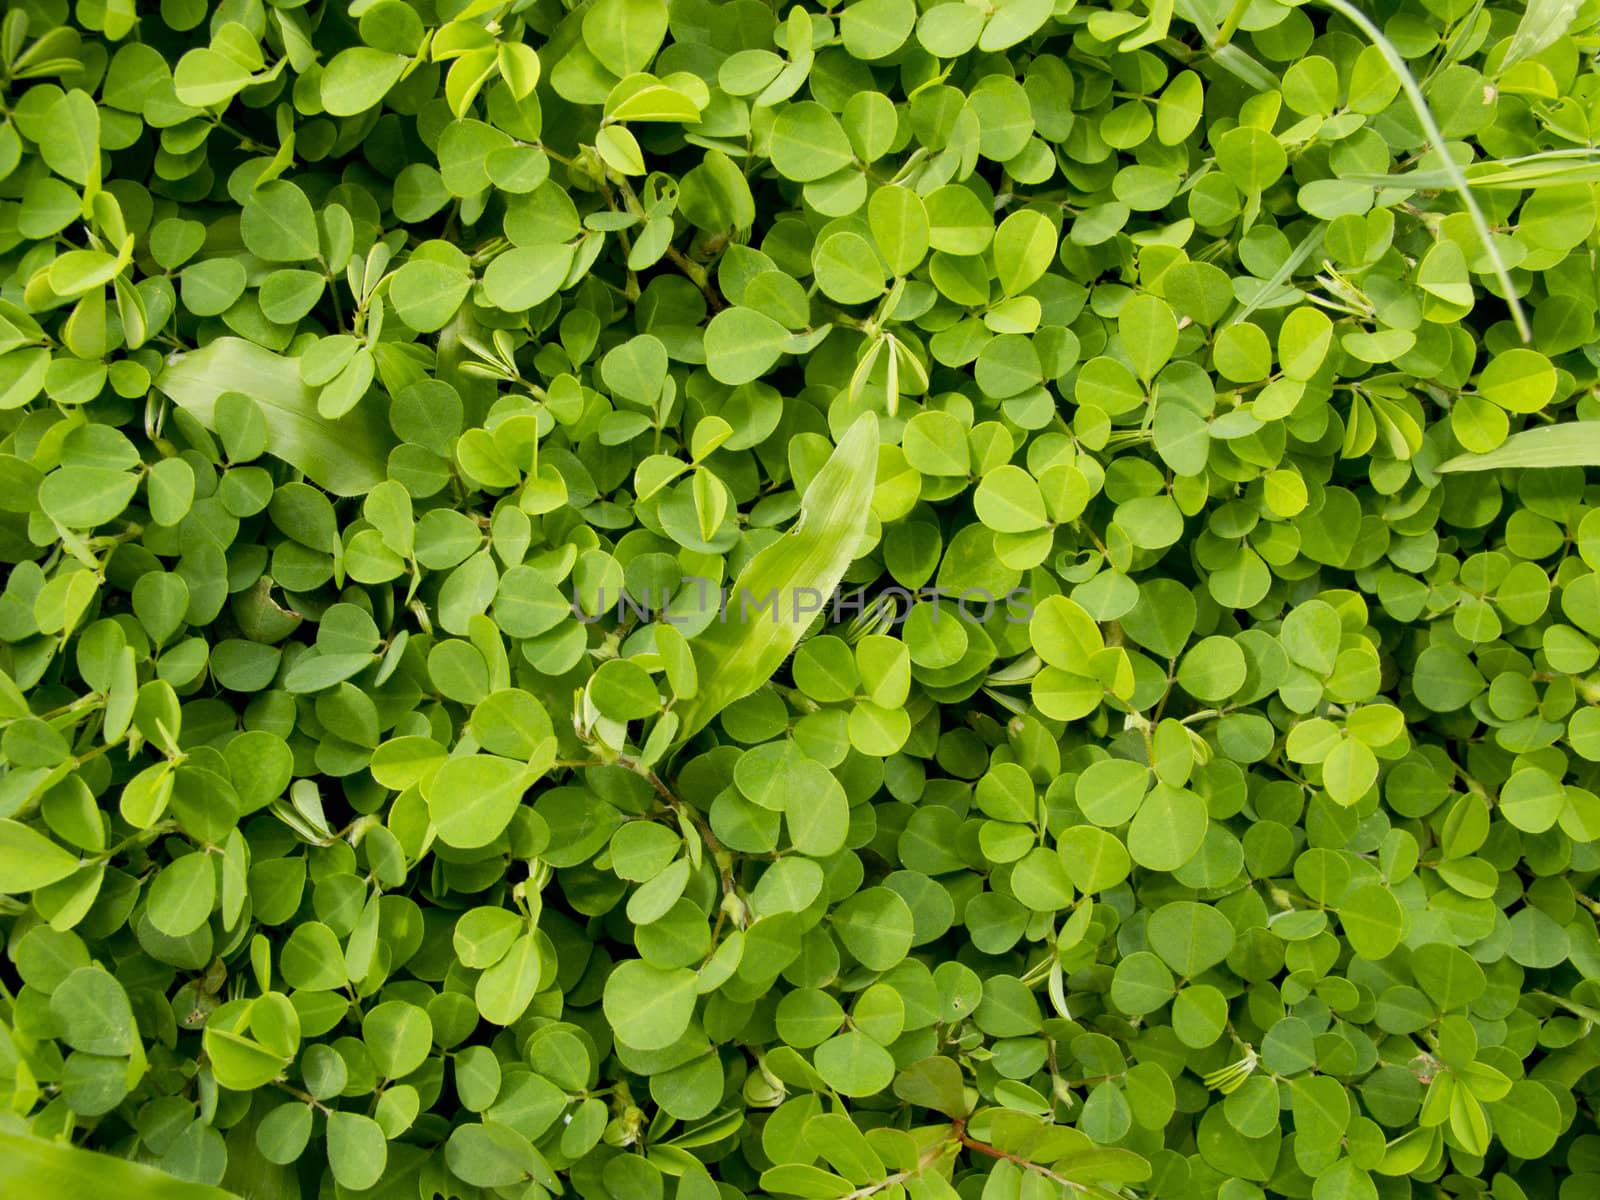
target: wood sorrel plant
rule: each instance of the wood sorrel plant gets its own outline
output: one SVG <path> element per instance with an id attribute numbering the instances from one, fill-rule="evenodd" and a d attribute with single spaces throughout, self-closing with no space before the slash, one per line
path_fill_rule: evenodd
<path id="1" fill-rule="evenodd" d="M 1600 341 L 1594 0 L 1096 0 L 325 0 L 15 0 L 0 31 L 0 1191 L 23 1196 L 797 1200 L 1381 1200 L 1584 1198 L 1600 1193 L 1600 898 Z"/>

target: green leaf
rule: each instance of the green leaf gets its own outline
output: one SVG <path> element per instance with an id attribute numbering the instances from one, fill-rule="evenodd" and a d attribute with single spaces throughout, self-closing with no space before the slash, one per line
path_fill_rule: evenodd
<path id="1" fill-rule="evenodd" d="M 327 64 L 322 74 L 320 94 L 323 107 L 331 116 L 350 117 L 364 112 L 379 104 L 405 71 L 409 60 L 404 56 L 365 46 L 355 46 L 340 50 Z"/>
<path id="2" fill-rule="evenodd" d="M 1192 860 L 1204 841 L 1207 826 L 1205 803 L 1191 792 L 1162 785 L 1156 788 L 1140 807 L 1129 828 L 1127 838 L 1128 852 L 1136 864 L 1155 871 L 1176 871 Z"/>
<path id="3" fill-rule="evenodd" d="M 1479 377 L 1477 388 L 1479 394 L 1500 406 L 1516 413 L 1534 413 L 1540 411 L 1552 397 L 1558 382 L 1554 367 L 1546 357 L 1536 351 L 1515 347 L 1496 356 L 1484 369 Z"/>
<path id="4" fill-rule="evenodd" d="M 38 492 L 39 506 L 48 517 L 70 528 L 91 528 L 110 522 L 125 509 L 137 489 L 138 478 L 126 472 L 99 467 L 69 467 L 56 470 L 46 477 Z"/>
<path id="5" fill-rule="evenodd" d="M 82 90 L 75 88 L 56 99 L 49 109 L 50 136 L 40 141 L 40 153 L 46 164 L 63 177 L 79 185 L 98 184 L 100 177 L 100 143 L 101 125 L 100 114 L 90 96 Z"/>
<path id="6" fill-rule="evenodd" d="M 994 235 L 994 252 L 999 281 L 1006 294 L 1014 296 L 1030 286 L 1046 273 L 1055 256 L 1057 245 L 1057 229 L 1042 213 L 1026 209 L 1013 213 L 1001 222 Z"/>
<path id="7" fill-rule="evenodd" d="M 399 319 L 420 332 L 435 332 L 448 324 L 470 292 L 471 280 L 465 272 L 452 265 L 430 259 L 413 258 L 397 269 L 389 279 L 389 295 Z"/>
<path id="8" fill-rule="evenodd" d="M 114 256 L 98 251 L 75 251 L 64 253 L 49 266 L 49 279 L 52 290 L 62 297 L 73 297 L 110 283 L 120 272 L 123 265 Z"/>
<path id="9" fill-rule="evenodd" d="M 216 874 L 209 855 L 201 853 L 184 856 L 162 870 L 151 885 L 147 912 L 153 926 L 169 936 L 181 938 L 193 933 L 209 918 L 216 901 Z"/>
<path id="10" fill-rule="evenodd" d="M 847 950 L 869 970 L 885 971 L 904 959 L 910 948 L 914 935 L 914 924 L 912 914 L 904 899 L 889 889 L 879 887 L 860 891 L 840 905 L 833 912 L 833 927 Z"/>
<path id="11" fill-rule="evenodd" d="M 851 163 L 853 155 L 848 136 L 833 114 L 815 101 L 803 101 L 784 106 L 772 128 L 770 151 L 773 165 L 785 178 L 801 182 L 820 180 L 841 170 Z"/>
<path id="12" fill-rule="evenodd" d="M 1403 940 L 1408 922 L 1405 910 L 1391 891 L 1379 884 L 1368 884 L 1353 891 L 1342 899 L 1339 906 L 1341 924 L 1354 949 L 1364 957 L 1375 961 L 1388 957 Z"/>
<path id="13" fill-rule="evenodd" d="M 1135 369 L 1141 380 L 1148 384 L 1168 361 L 1177 345 L 1179 333 L 1177 321 L 1170 307 L 1165 301 L 1153 296 L 1144 295 L 1136 297 L 1124 306 L 1118 317 L 1119 334 L 1132 359 Z"/>
<path id="14" fill-rule="evenodd" d="M 493 260 L 484 275 L 484 294 L 494 306 L 508 312 L 522 312 L 535 307 L 555 295 L 568 275 L 573 258 L 573 249 L 564 246 L 544 247 L 513 248 Z M 443 321 L 435 325 L 430 317 L 426 323 L 435 328 L 442 327 Z M 457 305 L 451 304 L 451 315 Z"/>
<path id="15" fill-rule="evenodd" d="M 440 838 L 446 845 L 464 849 L 475 849 L 492 843 L 509 825 L 533 776 L 526 764 L 490 755 L 471 754 L 449 759 L 433 773 L 425 789 L 431 817 Z"/>
<path id="16" fill-rule="evenodd" d="M 432 1048 L 434 1033 L 431 1021 L 425 1009 L 397 1000 L 382 1003 L 371 1009 L 362 1020 L 362 1033 L 378 1067 L 387 1078 L 398 1078 L 408 1075 L 422 1065 Z"/>
<path id="17" fill-rule="evenodd" d="M 510 1187 L 549 1170 L 527 1138 L 509 1125 L 486 1121 L 482 1123 L 467 1123 L 456 1128 L 446 1143 L 445 1156 L 452 1172 L 466 1183 L 479 1187 Z"/>
<path id="18" fill-rule="evenodd" d="M 322 922 L 312 921 L 297 925 L 282 949 L 280 965 L 284 978 L 291 986 L 308 991 L 330 991 L 347 983 L 343 951 L 333 930 Z"/>
<path id="19" fill-rule="evenodd" d="M 524 923 L 514 912 L 499 908 L 481 907 L 469 910 L 455 925 L 452 942 L 457 956 L 464 965 L 473 968 L 487 968 L 501 960 L 519 935 L 523 932 Z"/>
<path id="20" fill-rule="evenodd" d="M 252 1040 L 216 1027 L 208 1027 L 203 1034 L 203 1043 L 218 1083 L 227 1089 L 244 1092 L 265 1086 L 281 1075 L 288 1061 Z"/>
<path id="21" fill-rule="evenodd" d="M 621 77 L 642 71 L 650 64 L 666 35 L 668 24 L 665 8 L 648 0 L 600 0 L 583 15 L 583 41 L 598 61 L 614 75 Z"/>
<path id="22" fill-rule="evenodd" d="M 694 1012 L 696 994 L 694 973 L 685 968 L 662 969 L 640 959 L 631 959 L 618 964 L 606 980 L 603 999 L 605 1015 L 619 1041 L 639 1051 L 660 1050 L 677 1042 L 687 1029 Z"/>
<path id="23" fill-rule="evenodd" d="M 813 255 L 813 266 L 819 287 L 831 299 L 843 304 L 858 304 L 877 299 L 885 291 L 886 281 L 871 244 L 858 234 L 845 231 L 833 234 L 819 244 Z"/>
<path id="24" fill-rule="evenodd" d="M 329 1162 L 334 1177 L 343 1187 L 358 1191 L 370 1188 L 382 1178 L 388 1157 L 387 1142 L 379 1125 L 369 1117 L 351 1112 L 337 1111 L 330 1114 L 327 1121 L 327 1141 Z"/>
<path id="25" fill-rule="evenodd" d="M 23 895 L 66 878 L 79 868 L 78 858 L 32 828 L 13 819 L 0 819 L 0 893 L 8 895 Z"/>
<path id="26" fill-rule="evenodd" d="M 72 971 L 55 989 L 50 998 L 51 1012 L 64 1028 L 64 1040 L 74 1049 L 85 1053 L 114 1056 L 131 1054 L 135 1050 L 137 1035 L 133 1014 L 126 991 L 116 978 L 98 966 L 84 966 Z"/>
<path id="27" fill-rule="evenodd" d="M 1167 903 L 1151 914 L 1148 930 L 1151 946 L 1180 977 L 1191 978 L 1226 958 L 1233 948 L 1235 939 L 1232 925 L 1222 913 L 1208 905 L 1185 901 Z"/>
<path id="28" fill-rule="evenodd" d="M 545 961 L 537 938 L 527 933 L 515 941 L 506 955 L 479 976 L 473 997 L 481 1016 L 498 1025 L 511 1025 L 523 1015 L 545 977 Z"/>
<path id="29" fill-rule="evenodd" d="M 790 335 L 786 328 L 770 317 L 751 308 L 733 307 L 719 313 L 712 319 L 705 332 L 705 351 L 708 371 L 720 382 L 735 385 L 753 382 L 771 369 L 787 348 Z"/>
<path id="30" fill-rule="evenodd" d="M 1547 1154 L 1562 1131 L 1564 1121 L 1557 1096 L 1538 1080 L 1517 1080 L 1503 1099 L 1487 1105 L 1496 1137 L 1513 1156 L 1535 1161 Z"/>
<path id="31" fill-rule="evenodd" d="M 843 10 L 840 22 L 840 32 L 846 50 L 856 58 L 869 61 L 888 57 L 902 46 L 911 33 L 917 17 L 917 10 L 913 0 L 856 0 Z"/>
<path id="32" fill-rule="evenodd" d="M 960 1066 L 951 1058 L 934 1056 L 917 1061 L 900 1072 L 894 1080 L 894 1092 L 902 1100 L 955 1117 L 964 1116 L 968 1109 Z"/>
<path id="33" fill-rule="evenodd" d="M 887 1050 L 861 1032 L 851 1031 L 832 1038 L 818 1047 L 814 1054 L 817 1072 L 829 1086 L 844 1096 L 855 1097 L 872 1095 L 889 1087 L 894 1078 L 895 1070 L 894 1060 Z"/>
<path id="34" fill-rule="evenodd" d="M 259 257 L 274 262 L 293 262 L 318 258 L 319 248 L 316 220 L 310 202 L 302 191 L 292 183 L 281 179 L 268 182 L 255 190 L 243 206 L 240 231 L 246 246 Z"/>
<path id="35" fill-rule="evenodd" d="M 206 108 L 228 102 L 251 82 L 252 74 L 245 64 L 211 47 L 199 47 L 189 51 L 179 60 L 173 73 L 174 93 L 181 104 L 195 108 Z"/>
<path id="36" fill-rule="evenodd" d="M 930 234 L 927 214 L 921 199 L 910 189 L 890 184 L 873 192 L 867 206 L 872 237 L 891 273 L 897 276 L 907 275 L 923 261 L 930 244 Z"/>

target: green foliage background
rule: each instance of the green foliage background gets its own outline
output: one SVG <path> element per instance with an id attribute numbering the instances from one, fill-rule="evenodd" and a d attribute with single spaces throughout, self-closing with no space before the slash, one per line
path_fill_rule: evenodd
<path id="1" fill-rule="evenodd" d="M 495 1197 L 1027 1200 L 1070 1195 L 1204 1200 L 1591 1197 L 1600 1192 L 1595 1070 L 1600 1064 L 1600 545 L 1597 233 L 1600 10 L 1592 1 L 860 0 L 776 7 L 754 0 L 14 1 L 0 25 L 0 687 L 0 1179 L 20 1195 Z M 855 618 L 794 608 L 841 585 L 865 607 Z"/>

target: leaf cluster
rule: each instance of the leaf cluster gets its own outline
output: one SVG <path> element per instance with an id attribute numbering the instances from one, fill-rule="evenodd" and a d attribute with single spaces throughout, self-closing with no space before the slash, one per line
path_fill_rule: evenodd
<path id="1" fill-rule="evenodd" d="M 1582 1197 L 1600 1190 L 1600 892 L 1600 157 L 1594 2 L 1106 0 L 867 0 L 775 6 L 753 0 L 18 1 L 0 23 L 0 1179 L 20 1194 L 289 1197 L 922 1200 Z"/>

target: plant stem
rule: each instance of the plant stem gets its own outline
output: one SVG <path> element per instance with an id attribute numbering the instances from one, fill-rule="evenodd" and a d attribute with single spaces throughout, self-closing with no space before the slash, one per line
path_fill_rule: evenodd
<path id="1" fill-rule="evenodd" d="M 706 299 L 709 311 L 714 314 L 727 307 L 711 282 L 706 268 L 690 259 L 673 245 L 668 245 L 665 256 L 696 285 Z"/>
<path id="2" fill-rule="evenodd" d="M 974 1138 L 967 1132 L 965 1119 L 958 1118 L 953 1123 L 953 1129 L 961 1146 L 975 1153 L 1002 1161 L 1007 1161 L 1020 1168 L 1037 1174 L 1073 1192 L 1089 1193 L 1091 1189 L 1087 1186 L 1061 1176 L 1043 1165 Z"/>
<path id="3" fill-rule="evenodd" d="M 706 300 L 710 313 L 715 314 L 727 306 L 712 284 L 706 267 L 692 260 L 680 250 L 669 243 L 664 255 L 699 289 Z M 625 178 L 618 181 L 618 189 L 622 196 L 628 213 L 647 220 L 648 214 Z"/>
<path id="4" fill-rule="evenodd" d="M 275 1086 L 301 1100 L 325 1115 L 331 1114 L 332 1109 L 319 1101 L 308 1093 L 281 1080 L 272 1081 Z"/>

